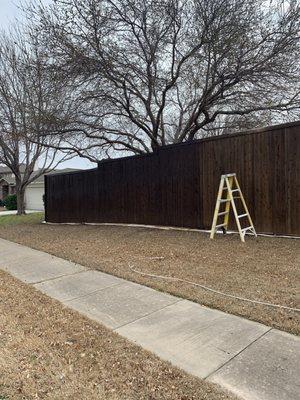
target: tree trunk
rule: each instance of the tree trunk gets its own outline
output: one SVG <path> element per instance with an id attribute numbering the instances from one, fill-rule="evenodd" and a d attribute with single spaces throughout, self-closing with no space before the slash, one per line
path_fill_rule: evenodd
<path id="1" fill-rule="evenodd" d="M 25 189 L 21 187 L 22 188 L 17 188 L 16 192 L 17 200 L 17 215 L 25 215 Z"/>
<path id="2" fill-rule="evenodd" d="M 154 139 L 152 139 L 151 142 L 151 147 L 153 151 L 154 151 L 160 147 Z"/>

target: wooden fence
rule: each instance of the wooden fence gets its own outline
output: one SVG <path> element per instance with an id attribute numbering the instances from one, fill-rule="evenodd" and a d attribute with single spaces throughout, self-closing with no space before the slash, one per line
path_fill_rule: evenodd
<path id="1" fill-rule="evenodd" d="M 151 154 L 103 161 L 98 164 L 98 168 L 92 170 L 45 176 L 46 222 L 99 222 L 143 224 L 210 229 L 221 174 L 236 172 L 257 231 L 261 232 L 292 235 L 300 235 L 300 122 L 296 122 L 237 134 L 205 139 L 189 143 L 166 146 Z"/>

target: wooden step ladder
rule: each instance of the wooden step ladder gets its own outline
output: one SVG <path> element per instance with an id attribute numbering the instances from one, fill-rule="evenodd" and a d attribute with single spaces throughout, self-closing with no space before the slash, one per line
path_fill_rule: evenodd
<path id="1" fill-rule="evenodd" d="M 257 235 L 251 218 L 244 198 L 242 193 L 235 173 L 222 175 L 221 177 L 217 199 L 214 214 L 210 237 L 212 239 L 219 228 L 222 228 L 223 232 L 226 233 L 228 228 L 230 208 L 231 206 L 234 214 L 240 237 L 242 242 L 245 242 L 245 236 L 247 232 L 252 232 L 257 238 Z M 236 205 L 235 203 L 235 199 L 239 199 L 241 201 L 244 211 L 242 214 L 238 214 Z M 242 228 L 241 221 L 244 218 L 248 220 L 248 226 Z M 226 208 L 222 211 L 220 211 L 221 206 L 224 202 Z M 222 223 L 217 224 L 219 217 L 222 217 Z M 226 198 L 223 197 L 224 191 Z"/>

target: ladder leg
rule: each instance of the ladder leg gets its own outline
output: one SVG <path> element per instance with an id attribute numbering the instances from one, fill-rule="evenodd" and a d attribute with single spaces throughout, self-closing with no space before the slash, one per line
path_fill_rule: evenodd
<path id="1" fill-rule="evenodd" d="M 247 216 L 249 223 L 252 228 L 253 232 L 256 238 L 257 236 L 257 234 L 255 229 L 254 226 L 253 222 L 246 204 L 246 202 L 243 195 L 241 190 L 236 176 L 234 178 L 236 187 L 239 189 L 239 193 L 241 198 L 242 203 L 246 213 L 247 213 Z"/>
<path id="2" fill-rule="evenodd" d="M 212 226 L 211 228 L 210 239 L 213 239 L 215 234 L 217 222 L 220 205 L 220 202 L 222 195 L 224 184 L 224 178 L 221 178 L 221 179 L 218 192 L 217 200 L 216 202 L 214 214 Z"/>
<path id="3" fill-rule="evenodd" d="M 224 224 L 224 228 L 227 233 L 229 221 L 229 214 L 230 210 L 231 202 L 228 201 L 226 204 L 225 209 L 226 215 L 225 213 Z M 230 200 L 230 193 L 232 189 L 233 179 L 233 177 L 230 177 L 228 178 L 229 186 L 227 186 L 227 200 Z M 226 180 L 226 185 L 227 183 L 227 178 Z"/>
<path id="4" fill-rule="evenodd" d="M 242 242 L 245 242 L 243 231 L 242 231 L 238 216 L 238 215 L 236 207 L 232 193 L 231 189 L 229 192 L 229 194 L 230 198 L 232 207 L 236 221 L 236 222 L 238 229 L 240 237 Z M 227 184 L 228 185 L 229 185 L 229 181 L 227 180 L 230 178 L 226 178 Z"/>

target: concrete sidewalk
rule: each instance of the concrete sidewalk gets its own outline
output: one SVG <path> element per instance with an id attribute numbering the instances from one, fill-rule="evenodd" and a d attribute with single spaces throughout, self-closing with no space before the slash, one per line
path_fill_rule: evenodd
<path id="1" fill-rule="evenodd" d="M 245 400 L 299 400 L 300 396 L 299 378 L 300 374 L 300 338 L 242 318 L 204 307 L 198 304 L 156 291 L 147 287 L 96 271 L 84 267 L 33 249 L 0 239 L 0 268 L 7 271 L 24 282 L 31 284 L 51 297 L 112 329 L 132 341 L 153 352 L 162 358 L 199 377 L 219 384 Z"/>
<path id="2" fill-rule="evenodd" d="M 0 218 L 1 216 L 12 215 L 16 215 L 17 213 L 16 209 L 11 211 L 0 211 Z M 37 213 L 39 213 L 43 211 L 31 210 L 25 210 L 26 214 Z"/>

